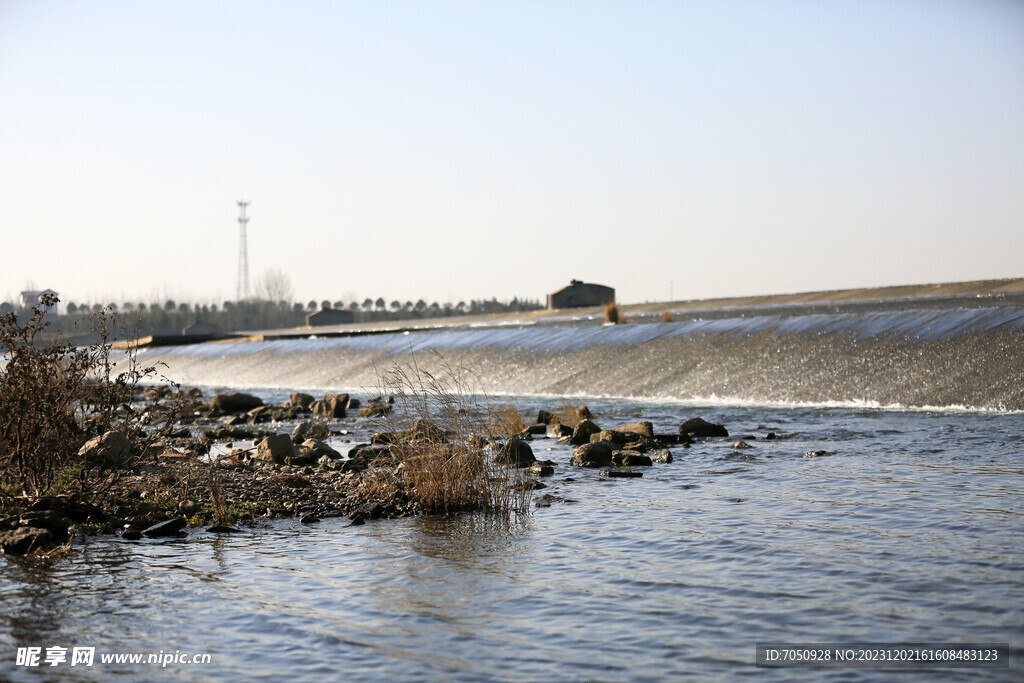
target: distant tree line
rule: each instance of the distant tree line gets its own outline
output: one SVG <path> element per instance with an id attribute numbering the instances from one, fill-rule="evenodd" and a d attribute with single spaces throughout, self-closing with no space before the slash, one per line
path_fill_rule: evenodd
<path id="1" fill-rule="evenodd" d="M 179 302 L 169 299 L 161 303 L 127 302 L 68 302 L 62 306 L 62 315 L 51 318 L 51 327 L 69 334 L 82 333 L 89 327 L 82 322 L 99 312 L 114 313 L 131 332 L 137 328 L 140 335 L 157 334 L 176 334 L 188 327 L 198 324 L 229 331 L 287 328 L 305 325 L 307 315 L 320 309 L 343 309 L 351 312 L 356 322 L 412 320 L 469 315 L 533 311 L 544 307 L 539 301 L 515 297 L 510 301 L 500 301 L 496 299 L 461 301 L 456 304 L 431 302 L 420 299 L 415 302 L 367 298 L 360 303 L 328 300 L 301 302 L 258 300 L 237 302 L 226 301 L 221 304 Z M 12 302 L 0 302 L 0 315 L 12 312 L 28 318 L 32 311 L 22 311 Z"/>

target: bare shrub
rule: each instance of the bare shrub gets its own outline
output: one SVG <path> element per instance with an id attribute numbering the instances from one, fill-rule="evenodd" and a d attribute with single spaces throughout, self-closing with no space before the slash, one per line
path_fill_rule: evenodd
<path id="1" fill-rule="evenodd" d="M 522 475 L 518 470 L 497 464 L 482 446 L 489 422 L 487 411 L 481 409 L 470 389 L 468 370 L 453 367 L 437 354 L 437 369 L 432 372 L 420 367 L 415 360 L 408 366 L 395 366 L 379 375 L 381 394 L 394 396 L 396 400 L 393 411 L 383 418 L 389 429 L 400 436 L 390 448 L 398 463 L 394 478 L 378 473 L 373 480 L 378 487 L 402 487 L 410 499 L 426 512 L 441 513 L 476 510 L 489 510 L 507 514 L 527 511 L 530 495 L 528 487 L 522 485 Z"/>
<path id="2" fill-rule="evenodd" d="M 45 295 L 26 320 L 19 321 L 14 312 L 0 317 L 0 350 L 5 354 L 0 372 L 0 488 L 1 503 L 8 504 L 16 497 L 37 498 L 50 495 L 68 494 L 89 498 L 108 489 L 145 449 L 144 421 L 131 404 L 137 382 L 155 375 L 155 368 L 138 368 L 133 351 L 125 358 L 125 371 L 115 374 L 108 337 L 109 321 L 103 312 L 93 321 L 101 339 L 90 347 L 77 348 L 47 334 L 46 312 L 59 302 L 54 295 Z M 115 461 L 87 457 L 78 451 L 89 438 L 110 431 L 118 431 L 127 438 L 131 450 Z"/>

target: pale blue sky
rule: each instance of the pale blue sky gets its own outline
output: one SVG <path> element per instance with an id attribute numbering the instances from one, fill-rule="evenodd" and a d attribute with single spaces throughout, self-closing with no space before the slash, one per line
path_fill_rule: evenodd
<path id="1" fill-rule="evenodd" d="M 675 299 L 1024 276 L 1024 2 L 985 0 L 646 2 L 212 2 L 0 0 L 0 223 L 4 244 L 0 297 L 15 294 L 27 284 L 57 289 L 66 300 L 234 299 L 238 235 L 236 199 L 250 198 L 249 259 L 253 280 L 270 267 L 287 272 L 298 299 L 358 297 L 440 300 L 543 295 L 576 278 L 615 286 L 623 303 Z"/>

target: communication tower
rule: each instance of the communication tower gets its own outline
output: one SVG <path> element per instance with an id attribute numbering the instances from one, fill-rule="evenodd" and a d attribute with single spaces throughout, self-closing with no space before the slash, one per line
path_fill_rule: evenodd
<path id="1" fill-rule="evenodd" d="M 247 255 L 247 245 L 246 230 L 249 219 L 246 214 L 246 210 L 249 202 L 242 199 L 237 202 L 240 209 L 240 214 L 238 220 L 240 232 L 238 270 L 237 291 L 236 295 L 238 301 L 246 301 L 249 297 L 249 277 Z"/>

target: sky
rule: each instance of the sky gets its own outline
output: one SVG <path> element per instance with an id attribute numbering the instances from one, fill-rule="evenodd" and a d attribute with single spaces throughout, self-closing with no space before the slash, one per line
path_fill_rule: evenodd
<path id="1" fill-rule="evenodd" d="M 65 302 L 214 301 L 235 300 L 239 257 L 238 199 L 249 199 L 248 264 L 253 283 L 271 269 L 288 275 L 296 300 L 404 300 L 538 299 L 576 279 L 615 287 L 621 303 L 1024 276 L 1024 2 L 1013 0 L 538 1 L 258 1 L 0 0 L 0 300 L 10 300 L 27 287 L 55 289 Z"/>

